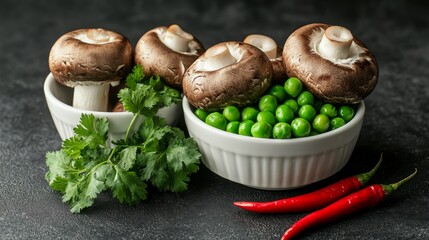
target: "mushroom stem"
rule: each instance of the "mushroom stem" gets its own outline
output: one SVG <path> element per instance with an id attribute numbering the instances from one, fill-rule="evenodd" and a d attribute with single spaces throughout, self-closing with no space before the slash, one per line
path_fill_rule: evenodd
<path id="1" fill-rule="evenodd" d="M 209 48 L 204 54 L 205 57 L 204 70 L 208 71 L 212 71 L 217 70 L 235 63 L 237 62 L 237 60 L 230 52 L 228 47 L 221 45 L 220 45 Z"/>
<path id="2" fill-rule="evenodd" d="M 108 97 L 109 93 L 110 83 L 104 83 L 100 85 L 76 85 L 74 89 L 73 102 L 73 107 L 85 110 L 94 111 L 99 111 L 104 112 L 108 111 Z"/>
<path id="3" fill-rule="evenodd" d="M 248 36 L 242 41 L 244 42 L 252 45 L 258 48 L 262 51 L 267 55 L 269 59 L 273 59 L 277 58 L 277 45 L 275 41 L 271 38 L 270 37 L 258 34 L 253 34 Z"/>
<path id="4" fill-rule="evenodd" d="M 350 47 L 353 40 L 353 36 L 349 30 L 343 27 L 337 26 L 331 26 L 326 29 L 324 33 L 321 41 L 318 47 L 318 51 L 321 56 L 327 59 L 345 59 L 349 58 Z"/>
<path id="5" fill-rule="evenodd" d="M 163 41 L 165 45 L 169 47 L 169 48 L 178 52 L 185 52 L 188 50 L 188 46 L 189 42 L 193 40 L 193 36 L 190 34 L 184 31 L 179 26 L 174 24 L 169 27 L 168 28 L 165 34 Z"/>

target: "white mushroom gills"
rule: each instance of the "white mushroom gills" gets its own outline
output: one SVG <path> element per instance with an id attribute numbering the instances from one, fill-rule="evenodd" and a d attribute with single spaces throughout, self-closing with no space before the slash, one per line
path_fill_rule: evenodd
<path id="1" fill-rule="evenodd" d="M 269 59 L 273 59 L 277 58 L 277 45 L 275 41 L 271 38 L 267 36 L 258 34 L 253 34 L 248 36 L 242 41 L 244 42 L 252 45 L 258 48 L 262 51 L 267 55 Z"/>
<path id="2" fill-rule="evenodd" d="M 171 49 L 178 52 L 187 52 L 189 47 L 189 42 L 193 41 L 193 36 L 190 34 L 186 32 L 176 24 L 169 26 L 162 40 L 165 45 Z"/>
<path id="3" fill-rule="evenodd" d="M 228 47 L 223 45 L 218 45 L 208 49 L 204 54 L 205 59 L 204 62 L 204 70 L 209 71 L 214 71 L 233 64 L 237 62 L 237 60 L 231 53 Z"/>
<path id="4" fill-rule="evenodd" d="M 105 30 L 101 29 L 88 29 L 87 31 L 83 33 L 76 36 L 74 37 L 77 39 L 78 39 L 83 42 L 90 44 L 103 44 L 111 42 L 111 37 Z"/>
<path id="5" fill-rule="evenodd" d="M 87 85 L 81 84 L 74 86 L 73 103 L 73 107 L 75 107 L 84 110 L 94 111 L 107 112 L 108 110 L 108 105 L 109 93 L 110 83 L 102 83 L 104 84 L 93 83 L 92 85 L 88 84 Z"/>
<path id="6" fill-rule="evenodd" d="M 317 50 L 322 57 L 333 60 L 340 59 L 345 59 L 349 58 L 350 54 L 350 48 L 352 44 L 353 40 L 353 36 L 349 30 L 343 27 L 337 26 L 331 26 L 326 29 L 320 42 L 318 46 Z"/>

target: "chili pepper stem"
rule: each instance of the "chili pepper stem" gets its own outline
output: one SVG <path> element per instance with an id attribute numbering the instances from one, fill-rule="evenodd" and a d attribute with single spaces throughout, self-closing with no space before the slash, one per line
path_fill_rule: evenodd
<path id="1" fill-rule="evenodd" d="M 380 158 L 378 162 L 374 168 L 368 172 L 360 174 L 355 176 L 359 181 L 362 185 L 366 185 L 366 184 L 372 177 L 377 171 L 379 168 L 383 160 L 383 154 L 382 152 Z"/>
<path id="2" fill-rule="evenodd" d="M 388 195 L 389 195 L 403 184 L 408 181 L 416 175 L 417 171 L 417 169 L 415 169 L 415 170 L 412 174 L 405 178 L 395 183 L 390 184 L 386 185 L 382 185 L 383 188 L 387 196 Z"/>

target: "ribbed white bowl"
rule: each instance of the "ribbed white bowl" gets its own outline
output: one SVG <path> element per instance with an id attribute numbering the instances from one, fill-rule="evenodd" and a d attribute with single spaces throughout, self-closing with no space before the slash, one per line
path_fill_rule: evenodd
<path id="1" fill-rule="evenodd" d="M 250 187 L 271 190 L 275 190 L 296 188 L 316 182 L 331 176 L 340 170 L 348 161 L 352 153 L 360 133 L 364 117 L 365 107 L 363 101 L 359 104 L 354 118 L 343 127 L 323 134 L 309 137 L 283 140 L 254 138 L 230 133 L 217 129 L 206 124 L 196 117 L 193 112 L 193 108 L 185 97 L 182 102 L 185 121 L 189 133 L 197 142 L 203 157 L 203 162 L 210 170 L 224 178 Z"/>
<path id="2" fill-rule="evenodd" d="M 73 136 L 73 129 L 79 122 L 82 113 L 88 114 L 92 114 L 96 117 L 106 117 L 109 121 L 109 136 L 110 140 L 117 140 L 124 137 L 130 122 L 133 116 L 130 112 L 102 112 L 82 110 L 71 106 L 73 94 L 73 89 L 63 86 L 56 81 L 51 73 L 47 77 L 44 84 L 44 92 L 48 107 L 55 125 L 61 138 L 64 140 Z M 172 125 L 176 125 L 182 115 L 181 105 L 175 104 L 171 106 L 160 110 L 158 115 L 165 118 L 168 124 Z"/>

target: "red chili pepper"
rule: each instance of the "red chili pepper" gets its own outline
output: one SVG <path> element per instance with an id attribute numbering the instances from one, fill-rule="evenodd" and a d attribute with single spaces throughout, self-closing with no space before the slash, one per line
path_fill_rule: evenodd
<path id="1" fill-rule="evenodd" d="M 304 231 L 313 227 L 330 222 L 360 210 L 376 206 L 401 185 L 413 177 L 417 172 L 417 168 L 415 172 L 406 178 L 396 183 L 387 185 L 378 184 L 372 185 L 351 194 L 341 199 L 322 209 L 316 211 L 304 217 L 291 226 L 284 234 L 281 239 L 285 240 L 293 238 Z"/>
<path id="2" fill-rule="evenodd" d="M 287 198 L 269 202 L 233 202 L 234 205 L 250 211 L 262 213 L 285 213 L 309 211 L 321 208 L 347 195 L 360 189 L 367 184 L 370 179 L 378 169 L 383 159 L 383 154 L 381 154 L 380 160 L 374 168 L 369 172 L 346 178 L 328 186 L 316 191 L 291 198 Z"/>

